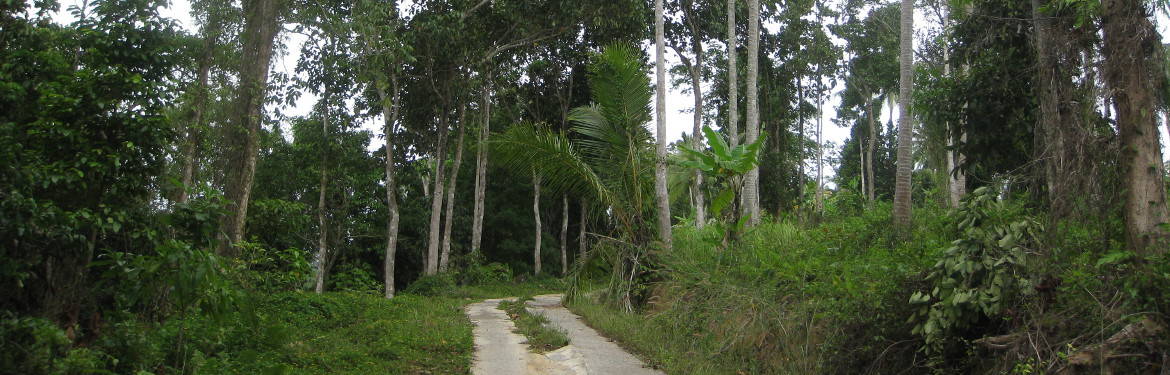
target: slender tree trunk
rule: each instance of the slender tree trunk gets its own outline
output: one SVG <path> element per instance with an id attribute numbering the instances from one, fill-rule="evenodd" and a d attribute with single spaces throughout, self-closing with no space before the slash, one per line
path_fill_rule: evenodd
<path id="1" fill-rule="evenodd" d="M 540 195 L 541 179 L 539 175 L 534 172 L 533 177 L 534 194 L 533 197 L 533 208 L 535 228 L 534 261 L 534 274 L 538 276 L 541 272 L 542 225 L 540 216 Z"/>
<path id="2" fill-rule="evenodd" d="M 587 229 L 587 210 L 588 208 L 587 201 L 581 200 L 580 204 L 578 246 L 579 258 L 584 259 L 587 253 L 586 231 Z"/>
<path id="3" fill-rule="evenodd" d="M 823 128 L 822 124 L 823 112 L 823 104 L 822 97 L 823 95 L 818 88 L 817 109 L 817 186 L 816 191 L 815 204 L 818 215 L 823 213 L 824 206 L 823 201 L 823 149 L 822 136 Z"/>
<path id="4" fill-rule="evenodd" d="M 728 128 L 727 132 L 729 139 L 729 145 L 734 148 L 739 143 L 737 125 L 738 117 L 738 101 L 737 94 L 738 88 L 736 59 L 737 61 L 735 26 L 735 18 L 736 0 L 727 0 L 727 52 L 728 74 Z"/>
<path id="5" fill-rule="evenodd" d="M 759 0 L 748 0 L 748 46 L 747 87 L 747 103 L 746 144 L 755 143 L 759 136 L 759 114 L 758 80 L 759 22 Z M 749 223 L 754 226 L 759 224 L 761 219 L 759 203 L 759 167 L 755 166 L 748 173 L 744 191 L 747 212 L 750 216 Z"/>
<path id="6" fill-rule="evenodd" d="M 911 222 L 912 201 L 911 196 L 911 175 L 913 168 L 913 129 L 910 104 L 912 99 L 913 81 L 913 24 L 914 0 L 901 0 L 900 60 L 899 114 L 896 182 L 893 215 L 895 224 L 908 235 Z"/>
<path id="7" fill-rule="evenodd" d="M 443 109 L 440 115 L 435 154 L 434 153 L 435 171 L 432 193 L 431 212 L 429 226 L 428 245 L 426 257 L 425 275 L 435 275 L 438 270 L 438 263 L 441 228 L 441 221 L 444 193 L 444 186 L 443 182 L 445 162 L 448 125 L 446 109 Z"/>
<path id="8" fill-rule="evenodd" d="M 278 28 L 278 10 L 279 0 L 244 0 L 244 31 L 242 37 L 243 46 L 239 76 L 239 87 L 233 111 L 233 121 L 225 127 L 228 144 L 228 156 L 224 191 L 228 213 L 221 218 L 220 227 L 221 233 L 217 254 L 225 256 L 236 256 L 234 244 L 244 240 L 244 232 L 259 146 L 259 138 L 264 100 L 266 95 L 268 73 L 273 51 L 273 44 Z"/>
<path id="9" fill-rule="evenodd" d="M 1121 161 L 1125 177 L 1123 181 L 1125 201 L 1124 214 L 1128 247 L 1144 254 L 1166 253 L 1167 247 L 1157 243 L 1167 238 L 1167 231 L 1162 225 L 1168 222 L 1165 187 L 1161 171 L 1162 161 L 1159 131 L 1155 117 L 1155 100 L 1160 82 L 1149 78 L 1163 75 L 1156 67 L 1162 66 L 1161 39 L 1147 15 L 1151 14 L 1141 0 L 1102 0 L 1102 6 L 1106 81 L 1113 90 L 1122 150 Z"/>
<path id="10" fill-rule="evenodd" d="M 465 105 L 460 107 L 458 118 L 459 118 L 458 133 L 456 143 L 455 159 L 451 170 L 448 184 L 446 188 L 446 203 L 445 222 L 443 231 L 442 250 L 439 263 L 439 272 L 447 272 L 451 248 L 454 201 L 457 179 L 461 166 L 464 146 L 465 124 Z"/>
<path id="11" fill-rule="evenodd" d="M 569 209 L 567 195 L 562 195 L 562 222 L 560 235 L 561 255 L 561 275 L 567 275 L 568 269 L 567 242 Z"/>
<path id="12" fill-rule="evenodd" d="M 483 219 L 485 207 L 485 198 L 487 178 L 488 138 L 490 131 L 491 109 L 491 91 L 492 87 L 491 78 L 491 72 L 486 74 L 482 103 L 484 120 L 481 126 L 477 144 L 473 218 L 471 246 L 471 253 L 477 261 L 481 255 L 481 243 L 483 227 Z"/>
<path id="13" fill-rule="evenodd" d="M 664 51 L 665 47 L 664 36 L 663 0 L 655 0 L 656 72 L 657 84 L 656 109 L 657 137 L 655 179 L 655 187 L 657 206 L 657 213 L 659 237 L 665 250 L 670 250 L 672 246 L 670 206 L 667 184 L 667 164 L 665 113 L 666 82 L 665 78 Z"/>
<path id="14" fill-rule="evenodd" d="M 863 141 L 859 132 L 857 140 L 858 150 L 859 154 L 860 188 L 859 193 L 866 196 L 867 188 L 867 182 L 866 173 L 867 173 L 865 149 Z"/>
<path id="15" fill-rule="evenodd" d="M 394 279 L 395 273 L 395 261 L 399 221 L 399 210 L 397 200 L 396 174 L 394 160 L 394 142 L 395 126 L 399 113 L 400 93 L 397 77 L 391 77 L 393 94 L 392 99 L 387 97 L 384 79 L 378 87 L 379 98 L 382 106 L 384 121 L 385 143 L 384 147 L 386 152 L 385 171 L 385 184 L 388 213 L 386 248 L 383 269 L 385 282 L 384 287 L 384 298 L 393 298 L 395 291 Z"/>
<path id="16" fill-rule="evenodd" d="M 957 145 L 954 140 L 958 135 L 963 133 L 962 127 L 947 121 L 946 126 L 948 130 L 947 141 L 947 164 L 948 188 L 950 200 L 950 207 L 957 208 L 966 193 L 966 187 L 965 176 L 960 168 L 963 162 L 963 154 L 957 150 Z M 952 69 L 950 61 L 950 39 L 948 35 L 945 40 L 947 45 L 943 49 L 944 71 L 944 76 L 949 77 L 952 75 Z M 943 17 L 943 29 L 946 30 L 950 29 L 951 10 L 948 5 L 947 15 Z"/>
<path id="17" fill-rule="evenodd" d="M 695 63 L 689 68 L 694 98 L 694 106 L 692 140 L 692 148 L 700 151 L 703 147 L 702 119 L 704 112 L 703 97 L 701 84 L 702 80 L 701 72 L 704 56 L 701 35 L 697 27 L 698 21 L 695 17 L 692 7 L 694 2 L 687 1 L 687 14 L 691 35 L 692 51 L 695 57 Z M 705 198 L 702 187 L 703 183 L 703 175 L 701 171 L 695 169 L 692 196 L 692 203 L 694 207 L 696 227 L 702 229 L 706 222 L 706 215 Z"/>
<path id="18" fill-rule="evenodd" d="M 316 268 L 314 290 L 318 295 L 324 292 L 327 267 L 329 256 L 327 215 L 327 200 L 328 176 L 327 172 L 329 143 L 330 141 L 328 125 L 329 116 L 328 105 L 328 94 L 325 95 L 324 115 L 321 119 L 322 127 L 323 144 L 319 176 L 318 223 L 319 227 L 318 250 L 315 258 Z"/>
<path id="19" fill-rule="evenodd" d="M 865 172 L 867 177 L 868 183 L 866 194 L 869 204 L 875 203 L 875 179 L 873 162 L 876 146 L 877 127 L 876 126 L 874 108 L 872 95 L 867 93 L 868 131 L 867 148 L 865 160 Z"/>
<path id="20" fill-rule="evenodd" d="M 189 190 L 194 184 L 194 177 L 197 164 L 198 145 L 201 141 L 201 130 L 205 124 L 204 120 L 208 99 L 208 80 L 213 56 L 212 49 L 215 44 L 216 33 L 211 30 L 220 26 L 214 21 L 210 21 L 203 31 L 204 36 L 202 48 L 203 50 L 198 65 L 194 100 L 191 119 L 186 128 L 186 137 L 183 147 L 183 153 L 181 182 L 182 187 L 178 193 L 177 203 L 186 203 L 189 199 Z"/>
<path id="21" fill-rule="evenodd" d="M 798 74 L 797 81 L 797 90 L 798 100 L 796 108 L 798 118 L 797 131 L 798 135 L 797 142 L 799 146 L 798 157 L 797 187 L 797 199 L 799 204 L 803 204 L 803 200 L 805 191 L 805 180 L 806 176 L 805 169 L 805 160 L 806 156 L 805 151 L 805 120 L 802 109 L 805 99 L 804 93 L 803 79 Z"/>

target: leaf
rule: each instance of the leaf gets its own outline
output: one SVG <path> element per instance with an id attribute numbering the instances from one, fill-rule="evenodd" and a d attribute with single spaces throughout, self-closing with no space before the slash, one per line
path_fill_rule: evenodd
<path id="1" fill-rule="evenodd" d="M 1123 262 L 1135 256 L 1134 252 L 1128 251 L 1120 251 L 1107 254 L 1103 256 L 1097 261 L 1096 266 L 1101 267 L 1105 265 L 1109 265 L 1116 264 Z"/>
<path id="2" fill-rule="evenodd" d="M 727 188 L 720 192 L 718 196 L 713 200 L 710 207 L 713 213 L 719 213 L 723 212 L 726 207 L 730 204 L 735 197 L 735 191 L 731 188 Z"/>

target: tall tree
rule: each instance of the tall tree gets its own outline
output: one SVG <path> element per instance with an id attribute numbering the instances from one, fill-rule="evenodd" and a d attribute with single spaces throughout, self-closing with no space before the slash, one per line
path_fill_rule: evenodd
<path id="1" fill-rule="evenodd" d="M 448 184 L 446 188 L 447 197 L 446 198 L 445 222 L 443 231 L 442 248 L 439 263 L 439 272 L 446 272 L 451 250 L 455 195 L 457 179 L 461 166 L 464 146 L 465 122 L 465 113 L 466 109 L 465 105 L 461 105 L 458 117 L 458 133 L 456 141 L 456 150 Z"/>
<path id="2" fill-rule="evenodd" d="M 535 235 L 533 255 L 534 258 L 533 263 L 535 275 L 540 275 L 542 268 L 541 258 L 542 236 L 542 225 L 540 212 L 541 184 L 541 179 L 539 174 L 533 171 L 533 211 L 534 217 Z"/>
<path id="3" fill-rule="evenodd" d="M 748 0 L 748 46 L 747 57 L 748 61 L 747 72 L 747 117 L 745 127 L 747 144 L 754 144 L 759 136 L 759 99 L 758 95 L 759 67 L 759 41 L 760 37 L 759 26 L 760 21 L 759 0 Z M 759 167 L 755 166 L 747 173 L 744 189 L 744 196 L 746 212 L 750 217 L 749 222 L 752 226 L 760 223 L 759 184 Z"/>
<path id="4" fill-rule="evenodd" d="M 735 16 L 736 8 L 736 0 L 727 0 L 727 43 L 726 43 L 728 79 L 728 97 L 727 101 L 728 105 L 727 111 L 728 121 L 727 120 L 729 144 L 732 148 L 739 144 L 737 127 L 738 117 L 738 100 L 737 93 L 738 89 L 737 72 L 737 45 Z"/>
<path id="5" fill-rule="evenodd" d="M 1102 0 L 1102 27 L 1104 35 L 1105 80 L 1112 89 L 1122 150 L 1121 159 L 1125 200 L 1124 214 L 1127 244 L 1132 250 L 1165 253 L 1167 246 L 1151 246 L 1166 239 L 1167 233 L 1164 225 L 1168 220 L 1165 186 L 1161 172 L 1162 156 L 1155 107 L 1159 82 L 1153 77 L 1163 77 L 1160 68 L 1162 62 L 1160 36 L 1148 17 L 1149 11 L 1142 0 Z"/>
<path id="6" fill-rule="evenodd" d="M 663 0 L 655 0 L 655 37 L 656 43 L 655 52 L 656 86 L 657 93 L 656 98 L 656 148 L 655 187 L 659 238 L 665 250 L 670 250 L 672 246 L 671 223 L 669 194 L 667 190 L 667 164 L 665 112 L 666 81 L 665 77 L 664 52 L 665 48 L 664 33 Z"/>
<path id="7" fill-rule="evenodd" d="M 244 0 L 245 20 L 242 41 L 243 48 L 238 75 L 239 84 L 232 120 L 225 129 L 228 152 L 228 160 L 225 169 L 224 195 L 227 202 L 228 213 L 223 216 L 220 222 L 221 236 L 217 250 L 218 255 L 235 256 L 234 244 L 243 240 L 245 225 L 258 153 L 260 130 L 263 117 L 262 112 L 268 86 L 267 82 L 275 38 L 280 25 L 278 19 L 282 0 Z"/>
<path id="8" fill-rule="evenodd" d="M 895 224 L 903 230 L 907 230 L 910 224 L 912 207 L 911 192 L 911 174 L 913 170 L 913 128 L 910 110 L 913 90 L 913 26 L 914 0 L 901 0 L 900 43 L 899 115 L 898 126 L 897 169 L 896 175 L 893 214 Z"/>
<path id="9" fill-rule="evenodd" d="M 561 275 L 567 275 L 568 271 L 567 243 L 568 239 L 567 235 L 568 233 L 569 212 L 568 197 L 567 195 L 562 195 L 562 218 L 560 236 L 561 268 Z"/>
<path id="10" fill-rule="evenodd" d="M 473 199 L 474 203 L 472 222 L 471 254 L 475 257 L 481 256 L 481 247 L 487 176 L 487 165 L 489 148 L 487 144 L 490 133 L 491 112 L 492 104 L 492 76 L 490 70 L 484 74 L 484 79 L 481 105 L 483 118 L 479 131 L 477 142 L 474 195 Z"/>

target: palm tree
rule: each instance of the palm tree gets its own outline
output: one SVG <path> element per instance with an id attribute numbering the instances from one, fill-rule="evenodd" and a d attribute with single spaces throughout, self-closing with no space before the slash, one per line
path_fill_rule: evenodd
<path id="1" fill-rule="evenodd" d="M 646 224 L 653 210 L 653 172 L 656 167 L 655 142 L 647 126 L 651 120 L 650 103 L 652 91 L 637 50 L 626 46 L 607 47 L 590 65 L 590 81 L 593 104 L 571 110 L 568 119 L 574 126 L 569 130 L 576 135 L 571 139 L 564 132 L 555 132 L 534 124 L 517 124 L 492 138 L 493 153 L 503 165 L 517 171 L 538 173 L 541 177 L 541 187 L 555 193 L 587 196 L 612 217 L 619 234 L 613 239 L 617 253 L 603 256 L 591 251 L 588 257 L 607 256 L 614 276 L 609 295 L 630 309 L 632 285 L 641 277 L 639 262 L 644 261 L 645 248 L 656 236 L 652 227 Z"/>
<path id="2" fill-rule="evenodd" d="M 911 216 L 911 176 L 913 165 L 912 155 L 913 135 L 910 108 L 910 101 L 912 97 L 913 81 L 913 22 L 914 0 L 901 0 L 900 59 L 899 115 L 898 130 L 897 165 L 893 217 L 895 225 L 904 230 L 909 227 Z"/>

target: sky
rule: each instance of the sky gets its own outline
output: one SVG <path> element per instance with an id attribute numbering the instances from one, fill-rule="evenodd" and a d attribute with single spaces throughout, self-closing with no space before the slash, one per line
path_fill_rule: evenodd
<path id="1" fill-rule="evenodd" d="M 689 112 L 693 107 L 693 96 L 683 92 L 684 87 L 668 87 L 665 110 L 667 142 L 678 141 L 683 135 L 691 132 L 693 125 L 693 115 Z M 823 142 L 838 147 L 849 137 L 849 128 L 835 126 L 834 120 L 840 99 L 837 94 L 844 86 L 839 82 L 825 103 L 822 114 Z M 293 33 L 281 33 L 280 36 L 288 47 L 286 53 L 274 57 L 273 70 L 295 76 L 294 70 L 302 44 L 307 40 L 305 36 Z M 190 0 L 172 0 L 169 6 L 159 11 L 163 16 L 175 19 L 188 32 L 195 33 L 198 29 L 190 14 Z M 309 113 L 317 99 L 311 92 L 303 93 L 294 104 L 280 109 L 285 116 L 303 116 Z M 83 0 L 61 0 L 61 11 L 54 15 L 55 21 L 65 24 L 74 21 L 67 10 L 70 6 L 80 4 Z M 1165 44 L 1170 38 L 1169 23 L 1163 13 L 1158 13 L 1156 23 Z M 919 10 L 915 16 L 916 29 L 923 27 L 937 27 L 937 23 Z M 361 127 L 377 137 L 381 137 L 382 131 L 379 119 L 372 119 Z M 679 64 L 678 56 L 668 48 L 664 55 L 668 67 Z M 897 114 L 897 108 L 882 108 L 882 122 Z M 762 32 L 778 32 L 779 25 L 766 23 L 762 25 Z M 835 167 L 825 164 L 825 180 L 829 185 Z M 1166 151 L 1170 146 L 1170 138 L 1163 134 L 1164 156 L 1170 157 Z M 706 48 L 725 49 L 723 43 L 706 43 Z M 653 57 L 653 43 L 648 41 L 642 46 Z M 815 132 L 815 119 L 810 119 L 805 128 Z M 825 158 L 831 158 L 837 150 L 825 148 Z M 704 90 L 710 90 L 711 82 L 703 82 Z M 843 41 L 833 36 L 834 44 L 843 45 Z M 404 8 L 413 1 L 405 0 L 399 5 Z M 815 169 L 815 158 L 806 162 Z M 655 82 L 653 69 L 650 68 L 651 82 Z M 371 142 L 371 149 L 377 149 L 377 142 Z M 829 0 L 831 4 L 837 1 Z"/>

